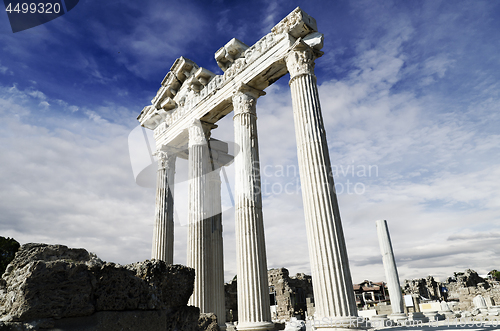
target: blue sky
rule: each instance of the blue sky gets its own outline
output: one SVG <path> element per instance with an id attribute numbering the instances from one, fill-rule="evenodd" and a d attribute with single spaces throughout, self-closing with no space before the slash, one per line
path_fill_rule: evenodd
<path id="1" fill-rule="evenodd" d="M 83 0 L 67 14 L 43 25 L 13 35 L 6 14 L 0 14 L 0 235 L 13 237 L 22 243 L 33 242 L 59 243 L 89 249 L 105 260 L 126 264 L 150 257 L 154 210 L 154 188 L 144 188 L 135 183 L 128 146 L 130 132 L 139 125 L 135 117 L 152 99 L 174 60 L 182 55 L 217 74 L 221 73 L 212 55 L 234 36 L 251 46 L 298 5 L 317 20 L 318 30 L 325 35 L 324 56 L 318 59 L 315 66 L 333 168 L 337 170 L 336 179 L 341 213 L 354 282 L 385 279 L 374 225 L 377 219 L 387 219 L 401 278 L 425 277 L 430 274 L 442 279 L 470 267 L 482 274 L 499 267 L 500 237 L 500 150 L 500 56 L 500 2 L 493 1 L 190 1 L 103 1 Z M 264 217 L 269 267 L 288 267 L 291 272 L 309 272 L 304 220 L 296 167 L 296 145 L 287 75 L 266 90 L 267 95 L 258 99 L 259 128 L 264 189 Z M 175 264 L 186 262 L 186 191 L 185 187 L 186 163 L 177 162 Z M 226 280 L 235 275 L 234 213 L 227 190 L 223 190 L 226 268 Z M 233 142 L 232 116 L 225 117 L 213 133 L 215 138 Z M 232 167 L 226 169 L 232 186 Z M 278 190 L 288 184 L 289 192 Z"/>

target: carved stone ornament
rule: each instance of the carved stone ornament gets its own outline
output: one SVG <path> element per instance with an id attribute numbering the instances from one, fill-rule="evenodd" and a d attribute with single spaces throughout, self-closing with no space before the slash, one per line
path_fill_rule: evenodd
<path id="1" fill-rule="evenodd" d="M 199 120 L 193 120 L 188 130 L 189 132 L 189 146 L 198 145 L 205 145 L 210 136 L 210 132 L 213 127 L 214 129 L 214 124 L 205 123 Z"/>
<path id="2" fill-rule="evenodd" d="M 294 26 L 302 20 L 302 16 L 300 11 L 296 9 L 286 17 L 274 27 L 273 27 L 271 31 L 275 34 L 280 34 L 284 32 L 289 32 L 293 26 Z"/>
<path id="3" fill-rule="evenodd" d="M 237 114 L 248 113 L 256 116 L 256 100 L 258 97 L 266 94 L 264 91 L 258 90 L 244 84 L 241 84 L 238 89 L 233 92 L 233 97 L 232 97 L 234 112 L 235 116 L 239 115 Z"/>
<path id="4" fill-rule="evenodd" d="M 316 57 L 313 49 L 305 44 L 299 42 L 285 58 L 287 68 L 290 74 L 290 81 L 291 81 L 298 76 L 307 74 L 314 75 L 314 61 Z"/>
<path id="5" fill-rule="evenodd" d="M 317 25 L 315 19 L 310 16 L 306 13 L 299 7 L 294 10 L 289 15 L 279 22 L 276 26 L 271 29 L 272 33 L 276 35 L 284 33 L 288 33 L 295 38 L 303 37 L 312 32 L 317 32 Z"/>
<path id="6" fill-rule="evenodd" d="M 158 169 L 160 170 L 164 169 L 168 169 L 172 166 L 175 161 L 176 157 L 173 153 L 169 153 L 165 151 L 161 150 L 159 150 L 154 153 L 158 160 Z"/>

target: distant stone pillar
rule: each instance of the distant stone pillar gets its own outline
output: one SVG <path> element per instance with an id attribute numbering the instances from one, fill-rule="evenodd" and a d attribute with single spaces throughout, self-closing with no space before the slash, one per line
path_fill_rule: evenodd
<path id="1" fill-rule="evenodd" d="M 235 92 L 232 99 L 234 108 L 234 124 L 235 144 L 240 147 L 240 151 L 235 156 L 235 225 L 237 257 L 238 322 L 237 330 L 271 330 L 274 326 L 271 321 L 264 228 L 263 222 L 261 188 L 256 116 L 256 104 L 257 98 L 266 93 L 242 84 Z"/>
<path id="2" fill-rule="evenodd" d="M 210 129 L 199 121 L 194 121 L 189 128 L 188 185 L 188 249 L 187 266 L 195 269 L 195 280 L 193 293 L 188 303 L 199 308 L 201 313 L 213 312 L 212 299 L 212 288 L 210 263 L 211 259 L 211 218 L 207 211 L 209 204 L 207 200 L 207 174 L 209 167 L 209 151 L 207 141 L 207 134 Z"/>
<path id="3" fill-rule="evenodd" d="M 345 242 L 333 179 L 329 154 L 315 75 L 313 68 L 317 52 L 300 40 L 285 58 L 287 68 L 290 74 L 290 82 L 298 155 L 298 159 L 310 258 L 316 315 L 316 327 L 323 330 L 328 329 L 332 330 L 343 324 L 352 328 L 357 326 L 357 310 Z"/>
<path id="4" fill-rule="evenodd" d="M 173 264 L 174 225 L 173 217 L 174 213 L 174 203 L 173 199 L 174 191 L 174 181 L 176 156 L 171 153 L 160 150 L 156 154 L 158 161 L 157 184 L 155 212 L 155 223 L 152 247 L 152 259 L 158 259 L 164 261 L 168 264 Z"/>
<path id="5" fill-rule="evenodd" d="M 391 305 L 393 314 L 388 318 L 397 318 L 405 315 L 404 314 L 403 299 L 396 265 L 391 242 L 387 222 L 384 220 L 377 220 L 376 225 L 380 248 L 383 260 L 383 263 L 388 287 Z"/>
<path id="6" fill-rule="evenodd" d="M 210 202 L 211 209 L 210 213 L 211 217 L 211 243 L 212 259 L 211 264 L 212 278 L 212 287 L 213 291 L 212 302 L 213 312 L 216 314 L 219 328 L 225 329 L 226 316 L 225 305 L 224 278 L 224 264 L 222 228 L 221 186 L 221 180 L 220 175 L 221 167 L 213 157 L 212 160 L 212 168 L 208 175 L 208 198 Z M 211 154 L 212 158 L 216 152 L 212 150 Z"/>

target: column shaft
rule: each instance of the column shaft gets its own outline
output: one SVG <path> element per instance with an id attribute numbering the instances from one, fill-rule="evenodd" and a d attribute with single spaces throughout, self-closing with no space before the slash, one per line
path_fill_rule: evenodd
<path id="1" fill-rule="evenodd" d="M 256 99 L 264 93 L 247 86 L 243 85 L 233 94 L 235 143 L 240 149 L 235 158 L 235 226 L 237 250 L 238 329 L 239 330 L 267 330 L 273 327 L 271 320 L 268 283 L 266 254 L 262 207 L 261 188 L 257 131 L 256 114 Z"/>
<path id="2" fill-rule="evenodd" d="M 157 178 L 156 203 L 155 208 L 155 224 L 152 247 L 152 259 L 164 260 L 167 264 L 173 264 L 174 225 L 173 217 L 174 213 L 173 204 L 175 164 L 176 156 L 170 155 L 163 151 L 158 151 L 156 154 L 158 158 L 159 168 L 158 167 Z"/>
<path id="3" fill-rule="evenodd" d="M 189 304 L 200 308 L 200 312 L 204 313 L 213 312 L 211 286 L 211 272 L 210 268 L 211 252 L 210 238 L 211 236 L 211 219 L 208 214 L 207 209 L 209 206 L 206 193 L 207 187 L 207 180 L 206 175 L 209 168 L 209 152 L 204 130 L 200 122 L 198 121 L 190 126 L 189 130 L 188 185 L 188 249 L 187 266 L 191 267 L 195 269 L 195 281 L 193 293 L 190 299 Z"/>
<path id="4" fill-rule="evenodd" d="M 225 305 L 224 278 L 224 262 L 222 228 L 221 188 L 220 171 L 221 170 L 219 166 L 215 165 L 214 169 L 209 175 L 209 193 L 208 193 L 211 205 L 211 218 L 212 222 L 211 227 L 211 239 L 212 259 L 211 263 L 213 296 L 212 300 L 213 302 L 214 312 L 217 316 L 217 320 L 220 327 L 225 327 L 226 318 Z"/>
<path id="5" fill-rule="evenodd" d="M 384 268 L 389 292 L 392 310 L 393 314 L 401 314 L 404 312 L 403 301 L 399 279 L 396 265 L 391 242 L 387 222 L 384 220 L 377 220 L 376 225 L 378 238 L 383 261 Z"/>
<path id="6" fill-rule="evenodd" d="M 317 87 L 316 79 L 313 68 L 315 56 L 314 51 L 305 44 L 298 43 L 291 53 L 286 58 L 286 64 L 291 77 L 290 81 L 297 145 L 298 157 L 309 251 L 311 263 L 313 285 L 317 319 L 355 319 L 357 315 L 357 310 L 349 266 L 347 253 L 337 200 L 331 168 L 330 160 Z"/>

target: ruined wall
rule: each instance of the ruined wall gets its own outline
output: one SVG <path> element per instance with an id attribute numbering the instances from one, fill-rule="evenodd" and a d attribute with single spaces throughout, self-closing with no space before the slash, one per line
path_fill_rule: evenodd
<path id="1" fill-rule="evenodd" d="M 268 277 L 270 290 L 275 293 L 276 313 L 273 319 L 279 321 L 289 321 L 291 317 L 299 315 L 301 319 L 305 319 L 305 312 L 309 315 L 315 313 L 310 309 L 308 313 L 308 306 L 313 309 L 313 293 L 311 277 L 302 273 L 295 275 L 297 276 L 290 277 L 287 269 L 282 268 L 268 270 Z"/>
<path id="2" fill-rule="evenodd" d="M 238 320 L 238 316 L 237 293 L 237 282 L 236 277 L 233 280 L 225 284 L 225 297 L 226 317 L 226 321 L 233 322 Z"/>
<path id="3" fill-rule="evenodd" d="M 457 309 L 464 311 L 471 311 L 474 307 L 472 302 L 474 297 L 481 294 L 489 305 L 500 305 L 500 282 L 482 278 L 474 271 L 469 269 L 464 272 L 456 272 L 453 277 L 449 277 L 445 282 L 436 282 L 433 277 L 429 276 L 425 279 L 405 280 L 403 286 L 403 294 L 414 294 L 433 300 L 459 301 Z"/>
<path id="4" fill-rule="evenodd" d="M 418 295 L 424 298 L 431 300 L 439 300 L 444 299 L 441 292 L 441 288 L 442 284 L 435 281 L 431 275 L 426 278 L 417 279 L 409 280 L 404 280 L 402 288 L 403 294 L 409 294 Z"/>
<path id="5" fill-rule="evenodd" d="M 462 273 L 455 273 L 454 277 L 448 278 L 444 285 L 448 290 L 448 300 L 455 300 L 459 301 L 458 309 L 463 310 L 472 310 L 473 306 L 473 298 L 478 295 L 482 295 L 486 300 L 487 304 L 492 305 L 500 305 L 500 283 L 497 281 L 482 278 L 474 271 L 469 269 Z"/>
<path id="6" fill-rule="evenodd" d="M 106 263 L 83 249 L 72 249 L 62 245 L 26 244 L 21 247 L 14 259 L 8 266 L 0 282 L 0 321 L 0 330 L 22 330 L 55 329 L 64 331 L 77 330 L 104 330 L 108 331 L 121 330 L 183 330 L 187 331 L 218 330 L 217 324 L 211 322 L 216 316 L 200 316 L 199 308 L 187 306 L 187 302 L 193 291 L 194 270 L 180 265 L 168 265 L 158 260 L 146 261 L 123 266 L 111 263 Z"/>

